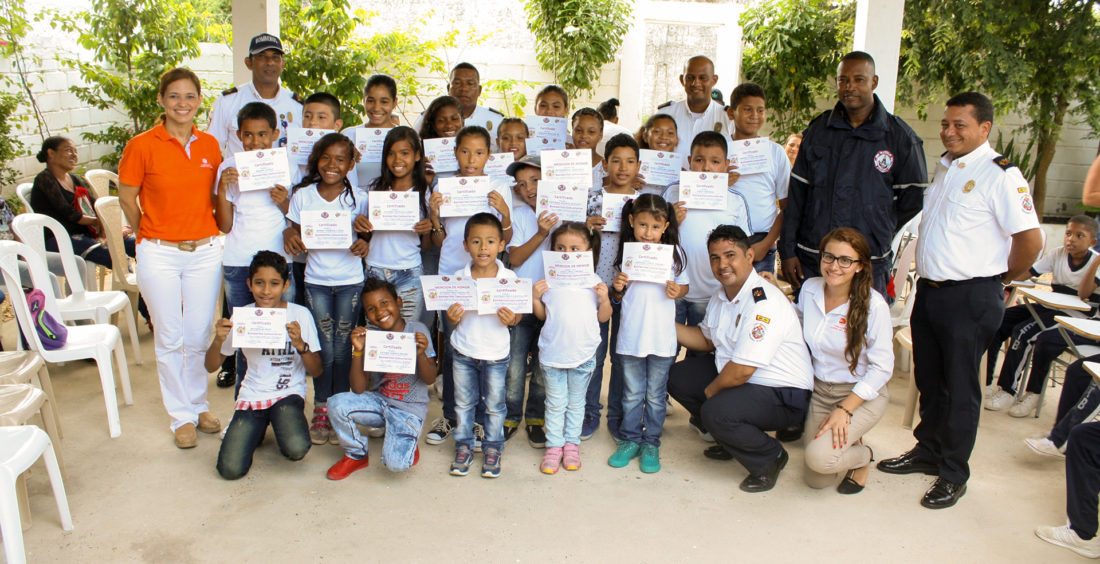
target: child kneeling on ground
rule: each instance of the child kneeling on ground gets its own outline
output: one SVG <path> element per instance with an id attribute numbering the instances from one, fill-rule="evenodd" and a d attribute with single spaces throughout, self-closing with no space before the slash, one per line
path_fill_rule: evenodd
<path id="1" fill-rule="evenodd" d="M 249 267 L 247 284 L 255 302 L 246 307 L 286 309 L 287 345 L 279 349 L 249 348 L 241 349 L 250 369 L 242 381 L 233 416 L 228 426 L 219 451 L 217 469 L 222 477 L 230 480 L 239 479 L 248 473 L 256 449 L 262 441 L 269 423 L 273 429 L 280 452 L 290 460 L 301 460 L 311 448 L 308 425 L 303 411 L 306 392 L 306 376 L 315 377 L 322 373 L 322 363 L 318 351 L 320 347 L 314 320 L 306 308 L 282 299 L 289 286 L 289 268 L 283 255 L 269 251 L 260 251 L 254 255 Z M 219 319 L 215 336 L 206 354 L 205 367 L 211 373 L 235 350 L 228 338 L 234 324 L 228 319 Z"/>
<path id="2" fill-rule="evenodd" d="M 419 321 L 402 319 L 400 315 L 403 304 L 393 284 L 380 278 L 369 278 L 365 283 L 362 295 L 362 302 L 366 319 L 374 327 L 386 332 L 414 333 L 416 342 L 416 368 L 414 374 L 392 373 L 367 373 L 362 369 L 367 328 L 357 326 L 351 334 L 352 364 L 349 376 L 351 391 L 334 395 L 329 400 L 328 406 L 331 423 L 345 455 L 328 470 L 327 477 L 332 480 L 340 480 L 369 465 L 368 441 L 357 425 L 385 429 L 382 457 L 383 464 L 393 472 L 404 471 L 417 463 L 419 458 L 418 441 L 428 407 L 428 387 L 436 380 L 435 354 L 430 341 L 428 328 Z"/>

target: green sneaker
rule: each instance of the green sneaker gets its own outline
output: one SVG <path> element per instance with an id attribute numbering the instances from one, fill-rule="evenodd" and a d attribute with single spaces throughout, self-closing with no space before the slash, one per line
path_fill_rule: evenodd
<path id="1" fill-rule="evenodd" d="M 640 459 L 640 468 L 643 473 L 657 473 L 661 468 L 659 453 L 659 447 L 648 445 L 643 445 L 640 450 L 641 454 Z"/>
<path id="2" fill-rule="evenodd" d="M 628 441 L 619 441 L 617 450 L 609 457 L 608 462 L 609 465 L 616 468 L 622 468 L 629 464 L 630 461 L 638 455 L 640 448 L 639 444 Z"/>

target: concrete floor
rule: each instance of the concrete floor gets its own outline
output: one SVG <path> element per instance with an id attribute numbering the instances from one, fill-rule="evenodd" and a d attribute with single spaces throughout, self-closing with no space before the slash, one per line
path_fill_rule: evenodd
<path id="1" fill-rule="evenodd" d="M 454 443 L 422 447 L 420 464 L 409 472 L 394 475 L 377 463 L 342 482 L 328 482 L 323 473 L 342 453 L 338 446 L 315 447 L 302 462 L 291 463 L 280 457 L 271 437 L 260 448 L 250 475 L 236 482 L 223 481 L 214 470 L 219 438 L 201 434 L 197 449 L 176 450 L 160 399 L 150 333 L 140 329 L 146 366 L 129 365 L 136 404 L 121 407 L 122 437 L 109 439 L 100 385 L 92 364 L 77 362 L 51 368 L 65 435 L 61 445 L 68 471 L 67 489 L 75 527 L 71 534 L 61 531 L 44 469 L 35 465 L 29 480 L 34 526 L 25 533 L 27 556 L 31 562 L 193 562 L 435 561 L 476 559 L 483 561 L 698 561 L 863 562 L 877 560 L 1044 562 L 1067 561 L 1077 556 L 1036 539 L 1035 526 L 1064 523 L 1064 462 L 1031 454 L 1021 440 L 1051 427 L 1059 389 L 1050 389 L 1042 418 L 1014 419 L 1003 413 L 984 412 L 967 494 L 954 509 L 927 511 L 917 503 L 932 479 L 922 475 L 894 476 L 872 471 L 866 491 L 845 497 L 832 490 L 810 490 L 802 481 L 803 449 L 790 446 L 791 461 L 774 491 L 750 496 L 737 489 L 746 472 L 737 463 L 709 461 L 700 455 L 705 445 L 689 427 L 685 410 L 670 404 L 664 435 L 661 473 L 644 476 L 636 466 L 615 470 L 604 462 L 614 449 L 605 428 L 582 446 L 584 468 L 547 477 L 536 470 L 543 452 L 529 447 L 521 430 L 507 446 L 500 480 L 447 475 Z M 891 383 L 891 408 L 867 439 L 879 459 L 899 454 L 913 445 L 911 433 L 900 426 L 908 377 L 900 373 Z M 213 412 L 227 424 L 232 408 L 231 392 L 210 385 Z M 10 346 L 13 323 L 4 323 L 5 344 Z M 429 418 L 437 417 L 441 405 L 433 398 Z M 380 451 L 381 441 L 372 440 L 372 452 Z"/>

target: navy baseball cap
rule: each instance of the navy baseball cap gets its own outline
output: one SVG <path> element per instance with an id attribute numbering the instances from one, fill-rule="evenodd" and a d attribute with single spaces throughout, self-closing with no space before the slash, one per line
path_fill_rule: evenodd
<path id="1" fill-rule="evenodd" d="M 272 34 L 265 33 L 256 36 L 251 39 L 249 47 L 249 56 L 253 56 L 268 50 L 276 50 L 281 54 L 285 53 L 280 39 Z"/>

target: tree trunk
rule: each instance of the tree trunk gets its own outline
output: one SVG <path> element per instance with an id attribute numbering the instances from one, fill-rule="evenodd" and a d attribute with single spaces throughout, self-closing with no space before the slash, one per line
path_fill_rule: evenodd
<path id="1" fill-rule="evenodd" d="M 1056 149 L 1056 144 L 1061 134 L 1065 117 L 1069 104 L 1067 99 L 1064 95 L 1060 95 L 1056 98 L 1053 110 L 1052 122 L 1049 127 L 1041 127 L 1036 136 L 1038 161 L 1035 175 L 1033 191 L 1033 199 L 1037 216 L 1042 221 L 1045 208 L 1046 189 L 1047 185 L 1046 178 L 1054 157 Z"/>

